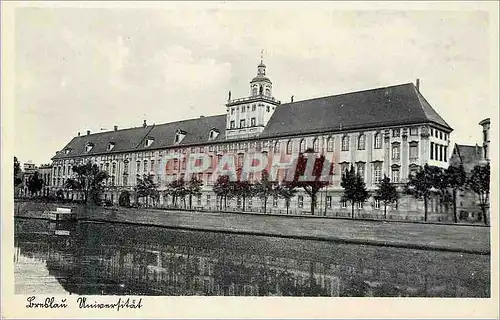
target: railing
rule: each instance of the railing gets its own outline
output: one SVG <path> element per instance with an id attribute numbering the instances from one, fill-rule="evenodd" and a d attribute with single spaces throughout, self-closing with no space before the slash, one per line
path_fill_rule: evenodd
<path id="1" fill-rule="evenodd" d="M 266 100 L 280 104 L 282 102 L 272 97 L 266 96 L 262 94 L 258 95 L 255 95 L 247 97 L 229 100 L 228 99 L 227 105 L 244 102 L 253 100 L 258 99 Z"/>

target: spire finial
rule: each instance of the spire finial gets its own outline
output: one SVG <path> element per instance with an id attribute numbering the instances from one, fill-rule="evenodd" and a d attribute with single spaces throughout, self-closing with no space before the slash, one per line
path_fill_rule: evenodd
<path id="1" fill-rule="evenodd" d="M 265 49 L 261 49 L 261 62 L 263 62 L 264 50 Z"/>

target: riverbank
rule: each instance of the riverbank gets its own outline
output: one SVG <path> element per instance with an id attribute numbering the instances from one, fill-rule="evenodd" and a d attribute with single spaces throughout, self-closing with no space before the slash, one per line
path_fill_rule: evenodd
<path id="1" fill-rule="evenodd" d="M 136 224 L 182 229 L 279 237 L 371 245 L 398 247 L 413 249 L 436 250 L 480 254 L 490 254 L 490 228 L 478 226 L 450 225 L 376 221 L 341 219 L 330 219 L 309 217 L 305 218 L 259 214 L 251 214 L 219 212 L 176 211 L 169 210 L 90 207 L 76 206 L 72 208 L 77 214 L 79 220 L 86 221 L 106 222 Z M 44 218 L 43 211 L 34 207 L 24 205 L 16 210 L 15 217 L 34 218 Z"/>

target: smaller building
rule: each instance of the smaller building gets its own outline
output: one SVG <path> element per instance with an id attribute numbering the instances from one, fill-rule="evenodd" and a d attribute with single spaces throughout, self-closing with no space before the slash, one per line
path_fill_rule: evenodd
<path id="1" fill-rule="evenodd" d="M 39 178 L 43 180 L 43 186 L 41 191 L 36 195 L 41 196 L 48 196 L 50 193 L 50 189 L 52 170 L 52 164 L 43 164 L 39 167 L 34 164 L 30 161 L 23 164 L 23 183 L 22 187 L 19 192 L 18 196 L 24 197 L 35 196 L 29 192 L 28 187 L 28 181 L 37 171 Z"/>
<path id="2" fill-rule="evenodd" d="M 44 164 L 40 165 L 39 170 L 38 169 L 40 178 L 44 181 L 42 192 L 42 196 L 47 196 L 50 194 L 50 190 L 52 171 L 52 164 L 48 163 L 50 164 Z"/>
<path id="3" fill-rule="evenodd" d="M 490 161 L 489 156 L 489 143 L 490 117 L 478 123 L 483 127 L 483 139 L 482 146 L 477 144 L 473 145 L 467 145 L 455 144 L 452 154 L 449 161 L 451 166 L 456 166 L 463 165 L 465 171 L 468 177 L 476 165 L 483 165 Z M 470 190 L 464 190 L 459 192 L 457 196 L 457 212 L 460 220 L 477 221 L 482 221 L 482 212 L 478 202 L 478 196 Z"/>

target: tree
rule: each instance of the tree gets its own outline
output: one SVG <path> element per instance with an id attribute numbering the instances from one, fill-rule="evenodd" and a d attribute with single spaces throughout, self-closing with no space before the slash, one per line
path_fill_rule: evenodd
<path id="1" fill-rule="evenodd" d="M 449 166 L 445 171 L 445 175 L 446 187 L 451 188 L 452 190 L 453 211 L 454 221 L 456 223 L 458 222 L 457 211 L 457 205 L 456 207 L 457 199 L 457 195 L 458 191 L 462 189 L 465 185 L 467 183 L 467 179 L 466 174 L 464 168 L 461 163 L 459 167 L 453 166 Z"/>
<path id="2" fill-rule="evenodd" d="M 303 181 L 300 180 L 300 177 L 303 176 L 307 169 L 308 155 L 314 153 L 313 149 L 309 148 L 303 153 L 299 154 L 297 161 L 297 165 L 295 173 L 293 178 L 293 182 L 295 186 L 301 188 L 310 196 L 311 200 L 311 214 L 314 215 L 316 205 L 317 201 L 317 193 L 324 187 L 328 186 L 331 183 L 328 181 L 322 181 L 321 177 L 324 166 L 329 166 L 330 170 L 329 173 L 332 174 L 332 166 L 330 162 L 326 160 L 324 155 L 315 158 L 313 167 L 311 180 Z"/>
<path id="3" fill-rule="evenodd" d="M 119 204 L 120 206 L 129 207 L 130 205 L 130 192 L 127 190 L 125 190 L 121 192 L 119 198 Z"/>
<path id="4" fill-rule="evenodd" d="M 486 165 L 476 165 L 473 169 L 469 178 L 467 184 L 472 191 L 478 195 L 479 199 L 479 203 L 482 211 L 484 223 L 486 225 L 488 225 L 488 219 L 487 215 L 486 208 L 489 202 L 490 182 L 490 165 L 489 163 Z"/>
<path id="5" fill-rule="evenodd" d="M 287 182 L 286 181 L 281 183 L 276 187 L 274 194 L 278 197 L 284 199 L 286 204 L 287 214 L 289 213 L 290 200 L 295 196 L 297 192 L 296 187 L 293 183 Z"/>
<path id="6" fill-rule="evenodd" d="M 366 186 L 361 176 L 355 173 L 355 168 L 351 165 L 350 169 L 345 172 L 342 176 L 341 187 L 345 188 L 344 189 L 344 193 L 342 197 L 343 201 L 349 201 L 352 209 L 351 214 L 351 218 L 354 218 L 354 207 L 356 203 L 362 203 L 369 198 L 369 194 L 366 188 Z"/>
<path id="7" fill-rule="evenodd" d="M 27 187 L 31 195 L 35 195 L 40 191 L 42 190 L 44 183 L 43 179 L 40 178 L 39 175 L 38 171 L 35 171 L 33 175 L 30 176 L 27 182 Z"/>
<path id="8" fill-rule="evenodd" d="M 179 178 L 181 179 L 174 180 L 169 183 L 166 188 L 166 193 L 172 197 L 172 204 L 177 207 L 177 203 L 178 199 L 184 200 L 185 199 L 186 191 L 186 184 L 184 178 Z"/>
<path id="9" fill-rule="evenodd" d="M 87 204 L 91 201 L 97 205 L 100 199 L 100 194 L 103 189 L 103 182 L 108 178 L 108 174 L 106 171 L 100 170 L 96 164 L 92 164 L 90 161 L 82 165 L 76 165 L 72 167 L 75 177 L 73 178 L 69 178 L 66 180 L 65 187 L 70 189 L 83 191 L 84 195 L 84 200 Z"/>
<path id="10" fill-rule="evenodd" d="M 146 200 L 146 205 L 150 204 L 149 203 L 149 198 L 151 198 L 153 202 L 153 206 L 154 206 L 158 197 L 157 185 L 154 181 L 154 176 L 152 175 L 144 175 L 142 179 L 138 178 L 137 180 L 137 184 L 135 187 L 137 198 L 145 198 Z"/>
<path id="11" fill-rule="evenodd" d="M 194 175 L 186 185 L 185 191 L 189 198 L 189 209 L 192 209 L 192 197 L 195 196 L 201 196 L 201 188 L 203 184 L 203 182 L 195 177 Z"/>
<path id="12" fill-rule="evenodd" d="M 220 202 L 220 204 L 219 208 L 222 209 L 222 205 L 224 201 L 224 207 L 227 208 L 227 199 L 232 197 L 232 192 L 231 188 L 232 188 L 231 182 L 228 175 L 223 175 L 223 176 L 219 176 L 214 184 L 213 189 L 213 190 Z"/>
<path id="13" fill-rule="evenodd" d="M 376 191 L 375 195 L 375 199 L 376 199 L 383 202 L 384 204 L 384 217 L 386 220 L 387 216 L 387 212 L 386 209 L 388 204 L 392 203 L 397 201 L 399 197 L 399 194 L 394 184 L 391 183 L 389 178 L 385 175 L 382 181 L 379 185 Z"/>
<path id="14" fill-rule="evenodd" d="M 436 192 L 441 184 L 442 174 L 442 169 L 438 167 L 425 164 L 415 175 L 409 175 L 408 181 L 405 187 L 405 193 L 411 195 L 417 199 L 423 199 L 424 203 L 424 221 L 427 221 L 428 217 L 428 201 L 432 194 Z"/>
<path id="15" fill-rule="evenodd" d="M 269 175 L 267 171 L 268 170 L 263 170 L 261 175 L 261 179 L 254 186 L 254 194 L 262 200 L 264 213 L 266 213 L 267 209 L 267 202 L 269 197 L 273 195 L 277 184 L 275 181 L 270 181 L 269 179 Z"/>
<path id="16" fill-rule="evenodd" d="M 230 194 L 238 198 L 238 199 L 242 199 L 242 211 L 245 211 L 246 199 L 253 196 L 253 187 L 248 181 L 239 179 L 236 181 L 230 182 Z"/>
<path id="17" fill-rule="evenodd" d="M 14 157 L 14 174 L 13 178 L 14 182 L 14 187 L 15 187 L 22 183 L 22 171 L 20 167 L 20 164 L 17 158 L 18 157 Z"/>

